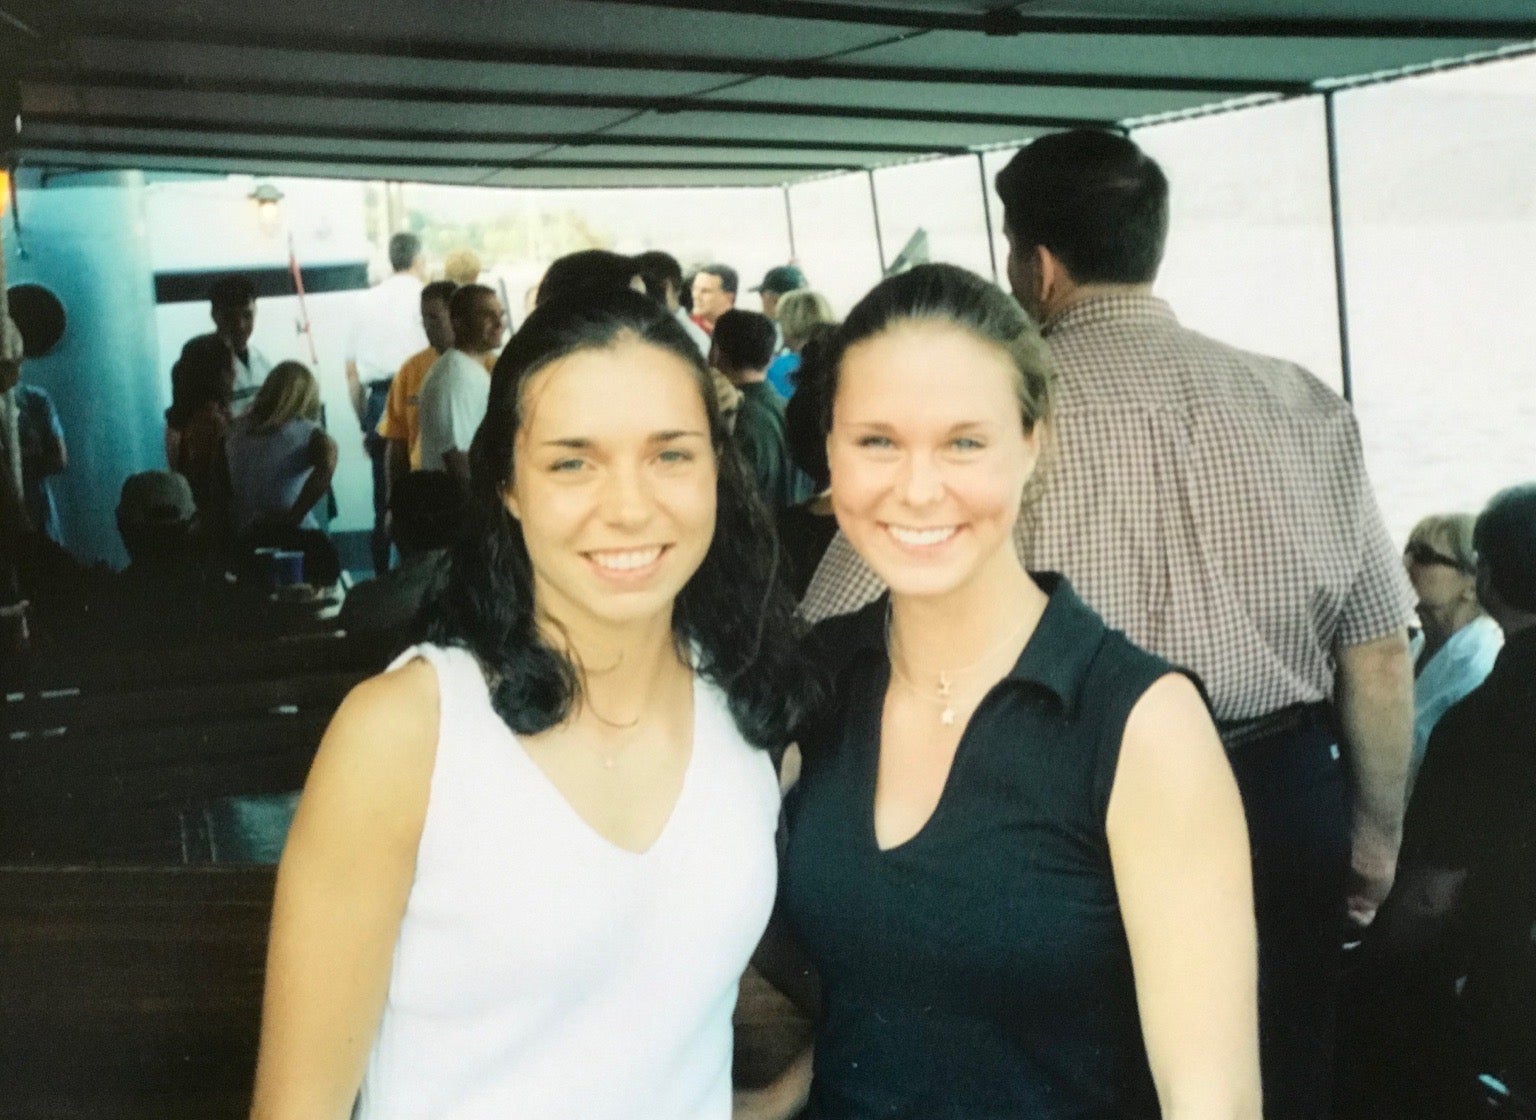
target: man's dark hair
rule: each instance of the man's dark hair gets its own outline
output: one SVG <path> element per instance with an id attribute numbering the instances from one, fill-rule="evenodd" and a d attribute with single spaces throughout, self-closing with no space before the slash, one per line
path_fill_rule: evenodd
<path id="1" fill-rule="evenodd" d="M 1485 565 L 1492 588 L 1504 603 L 1521 612 L 1536 613 L 1536 482 L 1509 487 L 1495 495 L 1477 519 L 1473 536 L 1480 563 Z"/>
<path id="2" fill-rule="evenodd" d="M 540 282 L 536 302 L 537 306 L 556 299 L 587 298 L 629 288 L 631 282 L 640 270 L 634 258 L 603 249 L 589 249 L 567 254 L 551 264 Z"/>
<path id="3" fill-rule="evenodd" d="M 210 289 L 210 302 L 214 311 L 242 307 L 256 300 L 256 290 L 254 284 L 248 277 L 241 275 L 229 275 L 220 278 L 214 282 Z"/>
<path id="4" fill-rule="evenodd" d="M 440 280 L 426 284 L 422 289 L 420 300 L 424 303 L 430 300 L 439 300 L 450 305 L 453 296 L 459 288 L 458 284 L 450 280 Z"/>
<path id="5" fill-rule="evenodd" d="M 697 273 L 706 273 L 719 277 L 723 292 L 734 294 L 738 292 L 739 278 L 736 270 L 727 265 L 719 263 L 710 263 L 698 268 Z"/>
<path id="6" fill-rule="evenodd" d="M 646 295 L 664 303 L 668 285 L 680 295 L 683 288 L 683 273 L 679 260 L 662 250 L 650 250 L 636 255 L 632 260 L 645 286 Z"/>
<path id="7" fill-rule="evenodd" d="M 449 311 L 451 320 L 457 322 L 472 314 L 478 301 L 486 296 L 496 297 L 495 290 L 485 285 L 469 284 L 457 288 L 449 298 Z"/>
<path id="8" fill-rule="evenodd" d="M 1004 207 L 1004 222 L 1018 251 L 1043 246 L 1060 260 L 1076 283 L 1149 283 L 1154 279 L 1163 255 L 1168 223 L 1168 183 L 1159 166 L 1129 139 L 1109 132 L 1084 129 L 1047 135 L 1022 148 L 998 174 L 995 187 Z"/>
<path id="9" fill-rule="evenodd" d="M 391 236 L 388 245 L 388 256 L 392 268 L 396 273 L 410 269 L 422 252 L 422 242 L 418 235 L 408 232 L 400 232 Z"/>
<path id="10" fill-rule="evenodd" d="M 757 745 L 776 748 L 786 742 L 817 698 L 799 646 L 793 601 L 780 581 L 773 526 L 721 417 L 713 384 L 699 352 L 679 322 L 664 308 L 638 292 L 622 290 L 539 304 L 508 343 L 493 372 L 486 415 L 471 444 L 470 526 L 453 550 L 449 579 L 427 611 L 430 640 L 471 650 L 492 682 L 492 707 L 514 732 L 530 735 L 561 723 L 581 697 L 583 682 L 579 668 L 541 626 L 534 568 L 519 521 L 506 508 L 505 495 L 513 481 L 514 449 L 526 417 L 525 387 L 544 367 L 578 352 L 606 349 L 625 336 L 666 352 L 690 373 L 703 408 L 716 464 L 716 529 L 706 557 L 676 597 L 671 622 L 679 649 L 690 650 L 699 674 L 721 687 L 741 735 Z"/>
<path id="11" fill-rule="evenodd" d="M 718 350 L 722 372 L 765 370 L 772 360 L 777 340 L 777 333 L 772 320 L 760 313 L 737 309 L 731 309 L 722 314 L 715 324 L 712 340 Z"/>
<path id="12" fill-rule="evenodd" d="M 445 471 L 411 471 L 395 481 L 390 492 L 391 535 L 403 553 L 416 554 L 448 547 L 456 541 L 465 527 L 469 507 L 463 486 Z"/>

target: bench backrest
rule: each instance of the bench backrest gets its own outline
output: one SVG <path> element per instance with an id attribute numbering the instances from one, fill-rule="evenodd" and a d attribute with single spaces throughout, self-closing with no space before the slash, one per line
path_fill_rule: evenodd
<path id="1" fill-rule="evenodd" d="M 182 818 L 189 807 L 228 795 L 282 793 L 301 788 L 331 712 L 321 709 L 174 726 L 102 731 L 55 739 L 34 738 L 0 744 L 0 859 L 15 863 L 175 862 L 183 858 Z"/>
<path id="2" fill-rule="evenodd" d="M 337 630 L 317 633 L 256 639 L 208 641 L 168 645 L 150 650 L 81 646 L 31 653 L 5 675 L 5 692 L 20 697 L 72 689 L 86 694 L 191 685 L 270 679 L 315 672 L 350 669 L 379 672 L 396 650 L 379 640 L 345 635 Z"/>
<path id="3" fill-rule="evenodd" d="M 164 726 L 291 710 L 322 709 L 333 712 L 350 689 L 370 674 L 363 668 L 294 672 L 284 677 L 204 683 L 179 683 L 155 687 L 114 690 L 44 690 L 8 696 L 3 707 L 10 741 L 32 738 L 54 738 L 99 730 L 125 729 L 137 726 Z"/>
<path id="4" fill-rule="evenodd" d="M 274 869 L 259 867 L 46 868 L 2 866 L 0 881 L 0 1119 L 65 1115 L 79 1120 L 143 1118 L 217 1120 L 245 1117 L 253 1078 Z"/>

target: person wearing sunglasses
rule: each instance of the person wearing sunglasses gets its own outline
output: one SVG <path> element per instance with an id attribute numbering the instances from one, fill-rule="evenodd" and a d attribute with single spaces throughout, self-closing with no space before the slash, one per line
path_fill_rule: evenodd
<path id="1" fill-rule="evenodd" d="M 1476 588 L 1476 554 L 1473 544 L 1474 515 L 1461 513 L 1426 516 L 1412 529 L 1403 555 L 1406 571 L 1418 597 L 1417 611 L 1423 632 L 1414 640 L 1415 702 L 1414 748 L 1410 770 L 1410 784 L 1422 760 L 1431 730 L 1446 710 L 1482 682 L 1488 674 L 1503 643 L 1502 632 L 1479 604 Z"/>

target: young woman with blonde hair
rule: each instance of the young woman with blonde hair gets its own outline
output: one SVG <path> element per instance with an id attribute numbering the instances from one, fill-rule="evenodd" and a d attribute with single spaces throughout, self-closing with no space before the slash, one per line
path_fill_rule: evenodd
<path id="1" fill-rule="evenodd" d="M 317 529 L 321 526 L 313 510 L 329 488 L 337 465 L 338 446 L 320 425 L 321 407 L 318 383 L 309 369 L 297 361 L 284 361 L 270 372 L 247 411 L 232 423 L 225 438 L 225 457 L 229 471 L 228 525 L 236 539 L 262 524 L 291 528 Z"/>

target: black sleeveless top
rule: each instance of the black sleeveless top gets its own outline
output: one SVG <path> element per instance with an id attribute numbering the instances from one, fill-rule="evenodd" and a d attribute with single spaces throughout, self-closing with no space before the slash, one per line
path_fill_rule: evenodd
<path id="1" fill-rule="evenodd" d="M 889 678 L 883 598 L 859 612 L 822 623 L 811 639 L 834 682 L 831 699 L 800 733 L 803 773 L 787 804 L 788 834 L 782 869 L 784 910 L 822 976 L 825 1011 L 817 1038 L 810 1115 L 820 1120 L 884 1117 L 968 1120 L 1157 1117 L 1158 1109 L 1140 1030 L 1130 958 L 1109 859 L 1105 819 L 1125 723 L 1137 699 L 1171 667 L 1108 628 L 1059 575 L 1039 574 L 1050 603 L 1012 671 L 981 702 L 960 741 L 948 780 L 933 815 L 913 839 L 884 852 L 876 844 L 873 813 L 882 707 Z"/>

